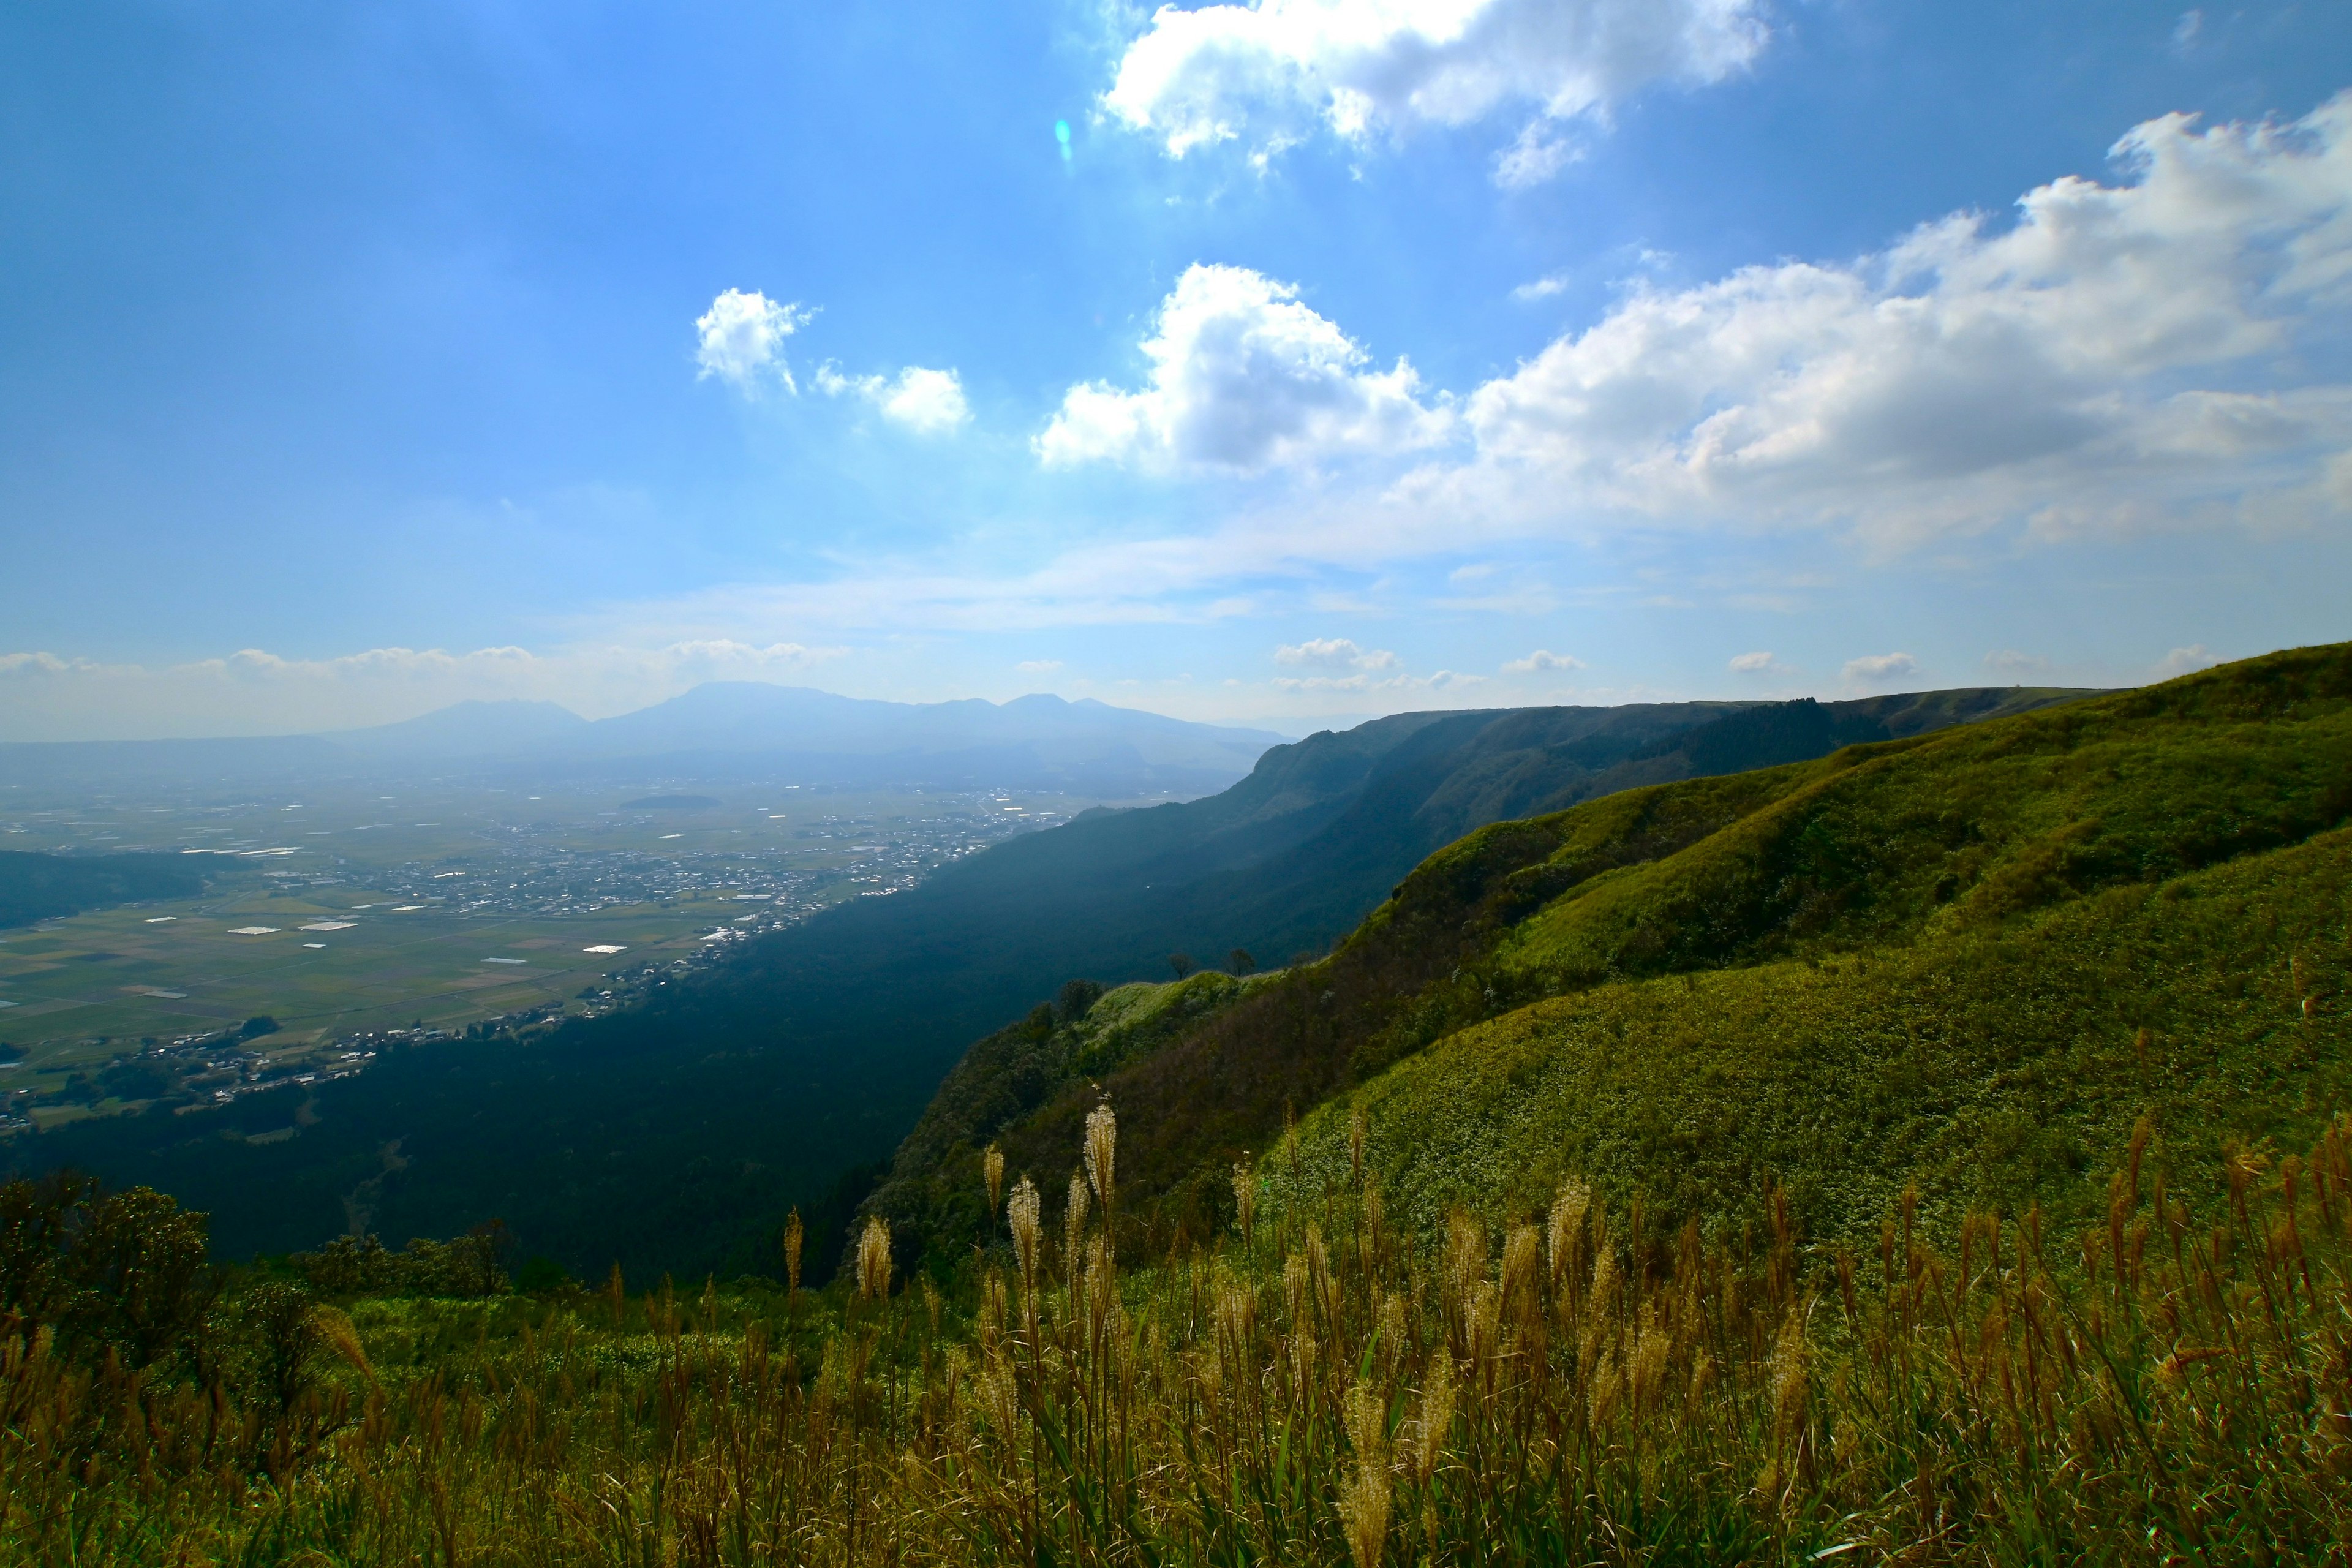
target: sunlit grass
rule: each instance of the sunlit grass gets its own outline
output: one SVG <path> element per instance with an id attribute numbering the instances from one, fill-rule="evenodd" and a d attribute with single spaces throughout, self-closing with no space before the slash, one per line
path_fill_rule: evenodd
<path id="1" fill-rule="evenodd" d="M 2232 1157 L 2212 1213 L 2191 1215 L 2143 1163 L 2144 1132 L 2113 1179 L 2107 1213 L 2078 1235 L 1985 1214 L 1933 1244 L 1906 1195 L 1864 1253 L 1805 1247 L 1776 1196 L 1753 1237 L 1717 1245 L 1570 1185 L 1542 1212 L 1493 1229 L 1458 1214 L 1433 1248 L 1394 1227 L 1370 1176 L 1255 1217 L 1253 1238 L 1129 1267 L 1112 1246 L 1111 1129 L 1097 1123 L 1089 1198 L 1048 1228 L 1027 1183 L 1013 1188 L 1009 1244 L 887 1295 L 887 1265 L 869 1256 L 862 1291 L 726 1290 L 353 1302 L 354 1346 L 323 1333 L 288 1397 L 67 1359 L 40 1329 L 8 1335 L 0 1354 L 0 1534 L 25 1563 L 1519 1563 L 2335 1561 L 2352 1541 L 2352 1122 L 2337 1122 L 2306 1158 Z"/>

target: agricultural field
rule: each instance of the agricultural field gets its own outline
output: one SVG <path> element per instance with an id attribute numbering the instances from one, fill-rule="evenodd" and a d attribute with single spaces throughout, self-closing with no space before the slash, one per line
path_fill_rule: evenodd
<path id="1" fill-rule="evenodd" d="M 268 795 L 44 800 L 0 788 L 0 848 L 86 853 L 141 849 L 201 857 L 213 881 L 201 897 L 100 909 L 0 933 L 0 1100 L 15 1123 L 51 1124 L 140 1103 L 140 1076 L 121 1065 L 142 1053 L 196 1051 L 210 1065 L 174 1064 L 181 1089 L 217 1098 L 291 1071 L 354 1072 L 386 1032 L 457 1033 L 480 1021 L 527 1013 L 610 1009 L 675 966 L 715 960 L 732 940 L 802 920 L 837 902 L 909 888 L 932 868 L 1029 827 L 1059 822 L 1099 802 L 1052 795 L 667 784 L 591 787 L 352 786 Z"/>

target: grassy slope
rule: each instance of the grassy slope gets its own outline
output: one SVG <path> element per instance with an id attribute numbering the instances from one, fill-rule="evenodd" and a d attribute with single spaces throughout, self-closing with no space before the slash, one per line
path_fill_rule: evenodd
<path id="1" fill-rule="evenodd" d="M 1278 974 L 1239 978 L 1206 970 L 1172 984 L 1135 983 L 1108 991 L 1078 1018 L 1060 1016 L 1050 1005 L 977 1042 L 942 1082 L 923 1116 L 897 1151 L 889 1174 L 865 1206 L 907 1237 L 942 1241 L 979 1237 L 990 1225 L 981 1173 L 981 1150 L 1052 1101 L 1090 1105 L 1093 1087 L 1133 1060 L 1150 1057 L 1202 1022 L 1281 982 Z"/>
<path id="2" fill-rule="evenodd" d="M 2308 840 L 2352 816 L 2352 647 L 2284 653 L 2152 689 L 1841 752 L 1813 763 L 1626 791 L 1559 814 L 1476 831 L 1423 863 L 1329 960 L 1297 969 L 1102 1081 L 1122 1113 L 1121 1173 L 1160 1233 L 1223 1222 L 1223 1162 L 1276 1138 L 1286 1107 L 1306 1110 L 1448 1037 L 1560 994 L 1581 994 L 1575 1016 L 1671 1031 L 1604 1048 L 1586 1031 L 1563 1061 L 1640 1060 L 1588 1101 L 1548 1078 L 1551 1121 L 1516 1105 L 1551 1059 L 1547 1010 L 1493 1024 L 1367 1093 L 1368 1107 L 1392 1092 L 1393 1181 L 1428 1209 L 1441 1191 L 1492 1203 L 1528 1196 L 1569 1166 L 1565 1148 L 1626 1163 L 1622 1178 L 1691 1212 L 1740 1213 L 1771 1175 L 1804 1186 L 1803 1142 L 1763 1117 L 1702 1176 L 1696 1149 L 1724 1129 L 1665 1093 L 1685 1068 L 1716 1071 L 1727 1115 L 1760 1092 L 1728 1063 L 1777 1064 L 1824 1151 L 1854 1137 L 1862 1115 L 1892 1169 L 1916 1170 L 1958 1201 L 2052 1190 L 2105 1149 L 2132 1086 L 2107 1085 L 2095 1111 L 2065 1098 L 2088 1081 L 2015 1019 L 2065 1017 L 2086 1050 L 2085 1008 L 2104 1020 L 2099 1050 L 2161 1025 L 2151 946 L 2111 956 L 2125 972 L 2111 983 L 2074 968 L 2014 971 L 2000 959 L 2070 904 L 2078 944 L 2123 917 L 2123 902 L 2203 868 L 2259 857 Z M 1788 1000 L 1830 984 L 1809 968 L 1756 969 L 1843 954 L 1905 975 L 1916 1005 L 1882 998 L 1885 1021 L 1848 1038 L 1838 1070 L 1819 1018 Z M 1058 1182 L 1093 1088 L 1068 1090 L 1001 1132 L 1013 1165 Z M 1825 1224 L 1885 1211 L 1884 1180 L 1841 1198 L 1828 1190 L 1862 1169 L 1824 1159 L 1811 1199 Z M 2217 985 L 2280 952 L 2186 937 L 2181 963 Z M 2252 1085 L 2241 1131 L 2291 1110 L 2325 1074 Z M 1938 1016 L 1965 1017 L 1990 1040 L 1936 1058 L 1907 1044 Z M 1971 1100 L 1979 1079 L 2008 1072 L 2059 1081 L 2050 1092 Z M 2343 915 L 2318 895 L 2278 915 L 2294 931 L 2322 932 Z M 1421 1129 L 1491 1116 L 1542 1133 L 1465 1133 L 1448 1145 Z M 1632 1117 L 1650 1151 L 1635 1158 L 1580 1119 Z M 1308 1125 L 1328 1156 L 1344 1117 L 1336 1109 Z M 2313 1047 L 2334 1068 L 2340 1044 L 2324 1010 Z M 1964 997 L 1935 979 L 1958 969 L 1978 990 Z M 2208 1143 L 2225 1124 L 2200 1112 L 2189 1119 Z M 2063 1104 L 2074 1122 L 2047 1131 L 2039 1122 Z M 2214 1064 L 2188 1054 L 2165 1060 L 2185 1072 Z M 1867 991 L 1834 1002 L 1861 1015 Z"/>
<path id="3" fill-rule="evenodd" d="M 1915 1181 L 1932 1218 L 1950 1222 L 1970 1208 L 2018 1212 L 2032 1202 L 2075 1214 L 2105 1203 L 2105 1163 L 2149 1112 L 2182 1176 L 2211 1172 L 2224 1142 L 2297 1149 L 2352 1095 L 2352 1037 L 2344 1003 L 2347 899 L 2352 896 L 2352 829 L 2341 831 L 2161 883 L 2116 887 L 2006 926 L 1965 928 L 1864 953 L 1615 984 L 1536 1004 L 1456 1035 L 1320 1110 L 1300 1129 L 1303 1186 L 1346 1174 L 1349 1116 L 1360 1105 L 1369 1121 L 1367 1156 L 1403 1217 L 1433 1235 L 1449 1206 L 1465 1201 L 1499 1214 L 1539 1206 L 1571 1175 L 1622 1200 L 1638 1192 L 1670 1216 L 1760 1222 L 1769 1184 L 1782 1182 L 1808 1235 L 1864 1242 Z M 1285 1161 L 1268 1168 L 1277 1189 L 1292 1185 Z"/>
<path id="4" fill-rule="evenodd" d="M 1535 876 L 1574 881 L 1494 945 L 1486 987 L 1498 994 L 1566 993 L 1467 1031 L 1362 1091 L 1394 1189 L 1424 1226 L 1452 1201 L 1538 1202 L 1570 1173 L 1705 1218 L 1756 1217 L 1768 1183 L 1783 1181 L 1817 1233 L 1872 1228 L 1908 1180 L 1947 1206 L 2095 1202 L 2079 1175 L 2123 1141 L 2142 1109 L 2200 1156 L 2226 1139 L 2306 1138 L 2347 1090 L 2342 985 L 2351 838 L 2330 829 L 2352 814 L 2352 649 L 2283 654 L 2147 690 L 1912 742 L 1869 747 L 1741 782 L 1757 806 L 1679 852 L 1635 865 L 1608 864 L 1627 824 L 1673 807 L 1686 793 L 1670 786 L 1589 809 Z M 1331 1107 L 1306 1134 L 1334 1159 L 1350 1107 Z"/>

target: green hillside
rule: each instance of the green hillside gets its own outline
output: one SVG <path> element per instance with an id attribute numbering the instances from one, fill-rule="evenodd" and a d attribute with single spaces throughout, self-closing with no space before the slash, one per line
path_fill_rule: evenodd
<path id="1" fill-rule="evenodd" d="M 1717 1225 L 1754 1219 L 1771 1183 L 1785 1184 L 1809 1230 L 1850 1235 L 1874 1226 L 1906 1182 L 1943 1206 L 2095 1202 L 2099 1173 L 2143 1108 L 2179 1147 L 2207 1161 L 2225 1140 L 2307 1139 L 2344 1097 L 2345 821 L 2352 813 L 2352 647 L 2284 653 L 2168 684 L 1761 771 L 1629 790 L 1559 814 L 1486 827 L 1432 857 L 1332 955 L 1236 994 L 1165 1046 L 969 1139 L 910 1143 L 873 1206 L 933 1245 L 960 1237 L 951 1194 L 971 1184 L 985 1137 L 1050 1184 L 1066 1172 L 1078 1121 L 1105 1094 L 1133 1127 L 1122 1169 L 1149 1197 L 1128 1211 L 1161 1243 L 1226 1222 L 1231 1163 L 1275 1144 L 1288 1115 L 1305 1116 L 1297 1152 L 1265 1165 L 1271 1198 L 1297 1197 L 1348 1166 L 1348 1126 L 1360 1108 L 1387 1188 L 1426 1232 L 1457 1202 L 1501 1215 L 1539 1201 L 1568 1175 Z"/>
<path id="2" fill-rule="evenodd" d="M 214 1243 L 232 1257 L 312 1247 L 338 1231 L 357 1201 L 388 1234 L 447 1234 L 502 1219 L 528 1248 L 584 1273 L 620 1260 L 634 1278 L 741 1269 L 766 1260 L 787 1209 L 798 1204 L 832 1238 L 968 1045 L 1080 975 L 1112 984 L 1167 975 L 1169 954 L 1187 951 L 1213 967 L 1240 947 L 1268 965 L 1344 937 L 1428 853 L 1489 822 L 1546 812 L 1630 786 L 1819 756 L 1852 741 L 1908 735 L 2069 700 L 2075 692 L 2000 687 L 1832 702 L 1628 704 L 1400 715 L 1268 751 L 1247 779 L 1214 797 L 1145 809 L 1096 813 L 955 862 L 896 897 L 865 899 L 738 948 L 728 962 L 664 986 L 645 1006 L 497 1038 L 382 1053 L 365 1074 L 314 1087 L 290 1139 L 252 1142 L 289 1124 L 295 1107 L 257 1095 L 218 1111 L 152 1113 L 79 1122 L 0 1144 L 0 1169 L 35 1173 L 67 1165 L 167 1191 L 212 1214 Z"/>

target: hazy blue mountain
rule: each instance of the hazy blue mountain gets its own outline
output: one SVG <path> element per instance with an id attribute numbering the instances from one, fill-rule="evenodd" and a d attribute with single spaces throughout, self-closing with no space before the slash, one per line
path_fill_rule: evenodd
<path id="1" fill-rule="evenodd" d="M 0 743 L 0 783 L 58 785 L 233 779 L 320 778 L 394 769 L 540 777 L 755 776 L 849 784 L 915 784 L 979 789 L 1051 789 L 1102 796 L 1198 795 L 1221 790 L 1246 774 L 1259 755 L 1284 738 L 1270 731 L 1200 724 L 1088 700 L 1034 694 L 998 704 L 978 700 L 918 704 L 847 698 L 817 690 L 749 682 L 710 682 L 646 709 L 593 722 L 544 701 L 466 701 L 399 723 L 307 736 L 100 742 Z"/>
<path id="2" fill-rule="evenodd" d="M 1034 694 L 999 704 L 975 700 L 915 704 L 854 699 L 813 689 L 748 682 L 711 682 L 647 709 L 592 723 L 543 753 L 551 763 L 590 769 L 656 760 L 669 773 L 719 776 L 789 769 L 797 776 L 835 783 L 923 782 L 948 786 L 1059 788 L 1102 795 L 1210 793 L 1244 775 L 1259 755 L 1284 739 L 1274 732 L 1204 725 L 1085 700 Z"/>
<path id="3" fill-rule="evenodd" d="M 550 700 L 465 700 L 405 721 L 327 734 L 320 738 L 351 751 L 379 758 L 404 759 L 509 756 L 576 738 L 591 722 Z"/>

